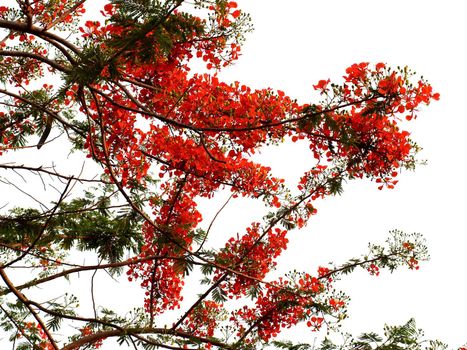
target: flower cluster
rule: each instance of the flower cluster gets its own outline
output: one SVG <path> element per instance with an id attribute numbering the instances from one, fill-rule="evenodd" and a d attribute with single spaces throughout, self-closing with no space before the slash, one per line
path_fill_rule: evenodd
<path id="1" fill-rule="evenodd" d="M 262 280 L 271 269 L 276 265 L 275 260 L 286 247 L 288 242 L 286 237 L 287 231 L 278 228 L 272 229 L 263 234 L 259 223 L 254 223 L 252 226 L 247 228 L 246 234 L 239 238 L 230 238 L 223 249 L 216 256 L 216 264 L 230 269 L 236 272 L 231 278 L 224 281 L 221 285 L 226 295 L 230 298 L 238 298 L 245 294 L 249 289 L 258 285 L 258 281 Z M 217 269 L 213 280 L 219 280 L 222 275 L 226 272 L 222 269 Z"/>
<path id="2" fill-rule="evenodd" d="M 318 103 L 301 105 L 282 91 L 267 88 L 254 90 L 238 82 L 224 83 L 216 72 L 238 59 L 243 35 L 249 28 L 249 18 L 234 1 L 217 0 L 150 2 L 152 6 L 143 6 L 137 1 L 114 1 L 104 4 L 101 13 L 105 21 L 85 20 L 78 29 L 79 18 L 84 12 L 83 2 L 68 0 L 20 2 L 18 11 L 0 5 L 0 19 L 9 33 L 0 44 L 2 50 L 0 78 L 12 91 L 2 90 L 0 109 L 0 153 L 25 145 L 26 136 L 41 135 L 41 141 L 58 124 L 76 148 L 103 167 L 102 183 L 117 190 L 141 220 L 141 235 L 135 238 L 134 256 L 128 260 L 127 278 L 138 283 L 145 293 L 141 319 L 148 320 L 152 328 L 155 316 L 182 306 L 185 275 L 194 266 L 201 266 L 210 288 L 180 318 L 170 331 L 181 338 L 203 342 L 217 336 L 229 309 L 213 296 L 217 290 L 226 301 L 252 297 L 254 302 L 231 312 L 231 320 L 238 341 L 270 341 L 284 329 L 303 321 L 312 330 L 319 330 L 331 316 L 337 319 L 344 315 L 347 299 L 332 290 L 331 284 L 337 276 L 358 266 L 377 276 L 382 268 L 392 269 L 402 265 L 417 270 L 419 262 L 427 258 L 426 249 L 418 237 L 395 233 L 388 243 L 389 249 L 373 245 L 367 258 L 353 261 L 340 269 L 320 267 L 316 276 L 298 273 L 270 282 L 265 280 L 288 243 L 287 233 L 295 227 L 302 228 L 316 211 L 314 201 L 341 192 L 343 183 L 354 178 L 371 178 L 382 188 L 394 188 L 401 168 L 413 168 L 418 147 L 403 128 L 406 122 L 415 118 L 420 107 L 440 97 L 425 80 L 415 80 L 408 68 L 394 70 L 383 64 L 356 63 L 346 69 L 341 85 L 324 78 L 312 86 L 323 99 Z M 268 212 L 261 223 L 253 222 L 241 235 L 231 237 L 221 248 L 209 249 L 196 239 L 203 219 L 197 205 L 198 198 L 211 198 L 221 189 L 229 189 L 233 195 L 261 199 Z M 309 150 L 310 165 L 298 182 L 298 195 L 287 188 L 284 180 L 274 176 L 270 167 L 255 161 L 254 154 L 264 146 L 279 144 L 287 139 L 302 144 Z M 41 348 L 50 349 L 46 334 L 39 326 L 24 324 L 25 331 L 40 338 Z M 48 72 L 59 72 L 63 85 L 55 89 L 45 77 Z M 205 62 L 209 74 L 191 73 L 193 60 Z M 80 327 L 79 337 L 90 337 L 95 330 L 90 326 Z M 52 265 L 45 258 L 39 263 L 49 273 Z M 66 28 L 70 29 L 72 41 L 61 35 Z M 5 17 L 18 16 L 13 26 Z M 102 339 L 92 345 L 99 348 Z"/>

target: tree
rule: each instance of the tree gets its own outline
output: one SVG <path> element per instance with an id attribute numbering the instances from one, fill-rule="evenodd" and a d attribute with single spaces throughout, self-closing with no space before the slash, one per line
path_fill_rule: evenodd
<path id="1" fill-rule="evenodd" d="M 376 276 L 383 267 L 392 270 L 403 265 L 418 270 L 418 263 L 428 257 L 422 237 L 393 230 L 385 246 L 371 245 L 368 253 L 338 266 L 321 266 L 316 273 L 295 271 L 276 279 L 270 277 L 278 256 L 286 249 L 288 231 L 303 228 L 315 212 L 315 200 L 342 192 L 344 182 L 365 177 L 375 181 L 379 189 L 395 187 L 400 168 L 415 168 L 418 145 L 411 140 L 402 121 L 414 119 L 420 106 L 440 97 L 425 80 L 416 80 L 408 68 L 393 69 L 383 64 L 358 63 L 348 67 L 342 85 L 321 79 L 314 87 L 323 99 L 315 104 L 300 104 L 280 91 L 270 89 L 254 90 L 238 82 L 223 83 L 216 73 L 237 60 L 244 34 L 251 29 L 250 19 L 233 1 L 213 0 L 180 1 L 113 0 L 100 11 L 101 21 L 80 21 L 86 0 L 18 0 L 16 6 L 0 6 L 0 26 L 5 34 L 0 46 L 1 156 L 34 148 L 39 155 L 59 147 L 84 155 L 98 166 L 92 176 L 78 172 L 71 175 L 66 167 L 1 163 L 0 167 L 9 173 L 4 182 L 32 197 L 34 204 L 4 209 L 0 223 L 1 326 L 18 348 L 57 349 L 97 348 L 110 338 L 137 348 L 251 348 L 271 346 L 290 349 L 304 349 L 310 346 L 277 339 L 281 329 L 303 323 L 313 331 L 335 327 L 346 315 L 347 296 L 333 288 L 335 280 L 359 267 Z M 229 201 L 241 197 L 254 199 L 268 211 L 240 233 L 226 231 L 229 237 L 223 246 L 209 246 L 210 227 L 225 205 L 215 210 L 214 220 L 206 225 L 196 204 L 199 198 L 211 198 L 220 191 L 230 191 Z M 296 189 L 286 187 L 283 180 L 272 175 L 271 169 L 253 160 L 252 155 L 262 147 L 287 142 L 297 142 L 310 152 L 309 171 L 304 173 Z M 116 279 L 127 279 L 145 292 L 129 314 L 95 305 L 94 296 L 94 277 L 98 271 L 105 271 Z M 384 339 L 371 332 L 337 346 L 326 338 L 321 348 L 421 348 L 422 335 L 412 320 L 400 327 L 386 327 Z M 92 313 L 82 313 L 75 296 L 52 289 L 56 280 L 69 279 L 73 291 L 75 275 L 91 272 Z M 184 281 L 199 273 L 204 290 L 190 303 L 182 302 Z M 44 185 L 30 190 L 23 190 L 14 180 L 27 175 L 29 181 L 36 176 Z M 56 189 L 59 193 L 45 204 L 38 193 L 42 187 Z M 97 264 L 78 263 L 79 251 L 98 260 Z M 19 267 L 29 270 L 21 283 L 15 281 Z M 192 73 L 192 68 L 201 62 L 205 65 L 206 73 Z M 34 296 L 41 289 L 48 291 L 46 299 Z M 442 347 L 441 343 L 431 342 L 428 348 Z"/>

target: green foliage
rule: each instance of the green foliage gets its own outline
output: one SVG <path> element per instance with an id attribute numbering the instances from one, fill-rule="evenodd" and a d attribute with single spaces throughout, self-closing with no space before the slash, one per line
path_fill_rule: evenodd
<path id="1" fill-rule="evenodd" d="M 214 301 L 218 303 L 222 303 L 228 300 L 227 294 L 226 293 L 223 288 L 217 287 L 212 291 L 212 297 Z"/>
<path id="2" fill-rule="evenodd" d="M 184 276 L 188 276 L 193 269 L 193 261 L 192 257 L 188 256 L 186 256 L 186 257 L 175 260 L 174 265 L 174 269 L 178 274 L 182 274 Z"/>
<path id="3" fill-rule="evenodd" d="M 112 20 L 119 24 L 123 24 L 132 21 L 139 21 L 144 22 L 150 18 L 154 18 L 158 17 L 162 20 L 162 16 L 166 13 L 167 9 L 172 7 L 175 3 L 175 1 L 169 1 L 163 2 L 155 0 L 113 0 L 112 2 L 118 10 L 117 14 L 112 17 Z"/>
<path id="4" fill-rule="evenodd" d="M 60 328 L 66 316 L 76 316 L 75 310 L 79 305 L 78 298 L 73 295 L 69 295 L 66 293 L 62 298 L 45 303 L 45 304 L 51 312 L 50 313 L 46 323 L 47 327 L 54 331 L 58 331 Z"/>
<path id="5" fill-rule="evenodd" d="M 50 104 L 51 98 L 48 92 L 44 88 L 25 92 L 20 95 L 23 100 L 17 102 L 15 108 L 8 107 L 14 104 L 12 100 L 6 103 L 8 113 L 4 116 L 0 116 L 0 134 L 3 137 L 10 137 L 12 141 L 11 145 L 15 147 L 21 147 L 25 145 L 28 137 L 36 133 L 40 133 L 44 131 L 47 117 L 48 115 L 45 111 L 49 104 Z"/>
<path id="6" fill-rule="evenodd" d="M 118 12 L 109 19 L 119 27 L 125 28 L 122 35 L 113 35 L 106 44 L 113 50 L 113 58 L 116 55 L 126 55 L 125 51 L 131 47 L 131 55 L 126 58 L 143 62 L 152 62 L 155 58 L 156 53 L 160 56 L 161 52 L 165 56 L 169 55 L 175 43 L 182 43 L 188 40 L 193 33 L 203 34 L 203 26 L 193 17 L 185 13 L 174 15 L 174 9 L 180 5 L 180 1 L 167 1 L 163 2 L 150 0 L 116 0 L 112 2 L 117 6 Z M 135 57 L 135 50 L 137 53 Z"/>
<path id="7" fill-rule="evenodd" d="M 46 213 L 41 213 L 35 209 L 16 208 L 6 217 L 0 219 L 0 242 L 6 244 L 18 244 L 27 247 L 37 240 L 35 247 L 48 247 L 52 245 L 67 250 L 74 248 L 84 251 L 96 251 L 99 258 L 111 262 L 116 262 L 121 260 L 127 251 L 137 252 L 141 241 L 140 219 L 136 212 L 126 206 L 121 206 L 114 210 L 109 198 L 105 196 L 95 198 L 89 192 L 87 197 L 74 199 L 68 202 L 61 203 L 55 214 L 51 217 Z"/>
<path id="8" fill-rule="evenodd" d="M 271 344 L 275 347 L 280 349 L 289 350 L 307 350 L 311 348 L 313 347 L 309 344 L 304 343 L 300 343 L 294 344 L 293 342 L 289 341 L 272 341 Z"/>
<path id="9" fill-rule="evenodd" d="M 102 72 L 105 67 L 109 65 L 109 61 L 109 57 L 102 50 L 98 45 L 92 44 L 87 44 L 80 53 L 77 64 L 74 65 L 70 72 L 65 75 L 66 86 L 70 86 L 73 84 L 77 84 L 80 86 L 87 86 L 94 83 L 98 83 L 104 79 Z M 112 64 L 110 66 L 114 69 L 109 69 L 109 71 L 115 74 L 116 70 Z"/>
<path id="10" fill-rule="evenodd" d="M 335 343 L 327 336 L 316 350 L 444 350 L 448 347 L 440 341 L 431 341 L 424 339 L 424 335 L 423 331 L 417 328 L 414 319 L 410 319 L 408 322 L 400 326 L 384 326 L 384 335 L 382 336 L 373 332 L 364 333 L 355 339 L 347 335 L 342 343 Z"/>

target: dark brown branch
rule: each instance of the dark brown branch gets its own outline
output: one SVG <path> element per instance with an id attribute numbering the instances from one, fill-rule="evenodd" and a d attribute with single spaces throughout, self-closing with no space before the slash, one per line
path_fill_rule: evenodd
<path id="1" fill-rule="evenodd" d="M 228 133 L 245 132 L 257 130 L 268 129 L 275 127 L 298 122 L 317 116 L 333 112 L 348 107 L 381 98 L 381 96 L 370 96 L 360 100 L 342 104 L 317 112 L 304 114 L 293 118 L 289 118 L 273 123 L 269 123 L 244 127 L 212 127 L 198 126 L 191 124 L 187 124 L 168 118 L 157 113 L 151 112 L 142 104 L 134 99 L 131 100 L 138 108 L 129 107 L 115 101 L 108 95 L 96 89 L 91 87 L 92 91 L 98 94 L 117 107 L 125 109 L 129 111 L 153 117 L 169 125 L 184 129 L 191 130 L 197 132 L 224 132 Z M 315 133 L 307 133 L 311 136 L 332 141 L 339 141 L 336 139 L 326 135 Z"/>
<path id="2" fill-rule="evenodd" d="M 207 338 L 193 335 L 193 334 L 181 331 L 174 331 L 164 328 L 120 328 L 118 329 L 101 331 L 82 337 L 76 341 L 65 346 L 60 350 L 75 350 L 84 345 L 93 343 L 104 338 L 119 337 L 125 335 L 148 334 L 173 335 L 180 338 L 213 345 L 223 349 L 232 349 L 234 348 L 230 345 L 211 338 Z"/>
<path id="3" fill-rule="evenodd" d="M 28 52 L 16 51 L 0 50 L 0 56 L 15 57 L 24 57 L 40 61 L 47 64 L 52 67 L 60 71 L 68 73 L 72 71 L 68 68 L 51 59 L 50 59 L 38 54 Z"/>
<path id="4" fill-rule="evenodd" d="M 200 137 L 200 141 L 204 149 L 208 155 L 213 161 L 225 164 L 228 163 L 224 160 L 222 160 L 218 159 L 212 155 L 205 142 L 205 139 L 203 134 L 201 134 Z"/>
<path id="5" fill-rule="evenodd" d="M 26 18 L 26 22 L 28 26 L 28 28 L 30 28 L 32 27 L 33 19 L 33 15 L 31 5 L 29 1 L 30 0 L 24 0 L 24 6 L 21 6 L 24 13 L 25 13 L 27 20 Z"/>
<path id="6" fill-rule="evenodd" d="M 82 52 L 80 49 L 67 40 L 57 35 L 44 30 L 44 29 L 33 25 L 30 27 L 25 23 L 15 21 L 11 21 L 0 19 L 0 28 L 10 29 L 10 30 L 18 32 L 23 32 L 35 35 L 45 40 L 50 43 L 64 53 L 71 62 L 71 63 L 75 64 L 76 62 L 66 50 L 66 48 L 72 51 L 74 54 L 78 55 Z"/>
<path id="7" fill-rule="evenodd" d="M 5 272 L 3 266 L 0 270 L 0 276 L 3 280 L 7 286 L 15 295 L 26 307 L 36 320 L 40 326 L 47 337 L 49 341 L 55 350 L 59 350 L 59 348 L 55 342 L 51 334 L 47 328 L 44 322 L 37 312 L 31 307 L 32 302 L 23 294 L 17 290 Z"/>

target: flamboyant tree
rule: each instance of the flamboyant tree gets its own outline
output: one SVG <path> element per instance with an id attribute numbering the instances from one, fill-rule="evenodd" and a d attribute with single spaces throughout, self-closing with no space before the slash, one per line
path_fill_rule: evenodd
<path id="1" fill-rule="evenodd" d="M 14 194 L 1 200 L 15 204 L 4 208 L 0 218 L 0 327 L 17 349 L 91 349 L 107 343 L 140 348 L 192 349 L 217 347 L 228 349 L 258 348 L 269 346 L 304 350 L 307 344 L 294 344 L 278 337 L 281 330 L 302 323 L 312 332 L 332 328 L 346 317 L 347 297 L 334 289 L 334 280 L 360 267 L 377 276 L 381 267 L 393 270 L 402 265 L 414 270 L 428 256 L 421 236 L 393 231 L 385 246 L 371 245 L 368 253 L 339 266 L 322 266 L 316 271 L 292 272 L 277 279 L 270 277 L 278 256 L 287 248 L 289 230 L 303 228 L 315 211 L 315 200 L 342 192 L 343 182 L 366 177 L 378 183 L 379 189 L 395 187 L 400 168 L 415 168 L 417 147 L 400 123 L 414 118 L 420 106 L 440 97 L 425 80 L 415 80 L 409 68 L 392 69 L 384 64 L 357 63 L 347 68 L 341 85 L 322 79 L 313 87 L 321 93 L 322 101 L 302 105 L 282 92 L 270 89 L 254 90 L 238 82 L 224 83 L 216 74 L 238 58 L 244 34 L 250 30 L 250 18 L 231 0 L 115 0 L 97 3 L 84 0 L 17 0 L 15 4 L 0 6 L 0 152 L 4 183 L 30 197 L 32 205 L 14 202 Z M 225 226 L 226 242 L 218 247 L 209 243 L 211 223 L 204 222 L 196 202 L 201 198 L 211 198 L 220 191 L 230 191 L 232 200 L 241 196 L 259 201 L 268 211 L 241 232 L 231 232 Z M 273 176 L 270 168 L 253 160 L 252 155 L 262 146 L 297 141 L 309 155 L 309 170 L 304 173 L 296 188 L 286 188 L 284 180 Z M 421 334 L 412 320 L 403 326 L 386 328 L 384 337 L 371 333 L 335 346 L 326 338 L 322 348 L 421 348 Z M 98 271 L 106 271 L 115 279 L 127 279 L 143 292 L 125 300 L 136 308 L 130 314 L 99 306 L 94 299 L 93 279 Z M 94 174 L 72 173 L 55 159 L 53 164 L 22 164 L 9 161 L 27 151 L 30 157 L 54 151 L 54 147 L 82 153 L 97 166 Z M 71 294 L 90 275 L 92 311 L 79 309 L 77 298 Z M 201 276 L 200 294 L 184 302 L 184 284 L 190 271 Z M 39 178 L 43 185 L 28 190 L 16 183 L 18 176 L 29 181 Z M 38 191 L 51 187 L 57 191 L 52 198 L 48 191 L 46 204 Z M 65 279 L 69 281 L 67 295 L 53 283 Z M 103 7 L 84 17 L 86 5 Z M 190 69 L 203 63 L 203 74 Z M 215 219 L 224 206 L 214 209 Z M 432 348 L 442 345 L 434 342 L 427 344 Z"/>

